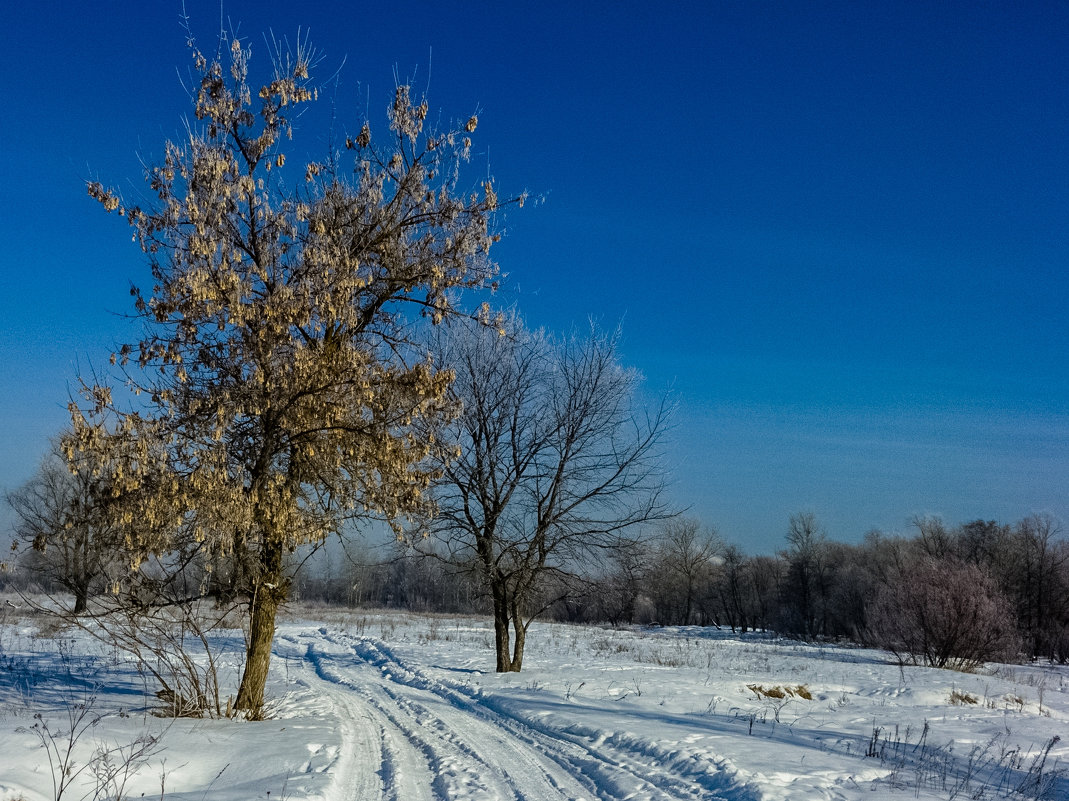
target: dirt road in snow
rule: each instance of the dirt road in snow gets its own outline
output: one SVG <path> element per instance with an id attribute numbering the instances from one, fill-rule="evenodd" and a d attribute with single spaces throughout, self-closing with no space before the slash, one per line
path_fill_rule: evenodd
<path id="1" fill-rule="evenodd" d="M 564 799 L 655 801 L 748 801 L 760 797 L 752 788 L 739 784 L 711 762 L 705 765 L 690 764 L 681 772 L 678 759 L 642 745 L 578 731 L 555 730 L 536 719 L 523 719 L 480 691 L 460 683 L 445 684 L 406 664 L 380 641 L 320 630 L 286 636 L 291 645 L 303 647 L 305 680 L 333 701 L 342 727 L 342 746 L 327 798 L 393 801 L 444 801 L 452 798 L 533 801 Z"/>

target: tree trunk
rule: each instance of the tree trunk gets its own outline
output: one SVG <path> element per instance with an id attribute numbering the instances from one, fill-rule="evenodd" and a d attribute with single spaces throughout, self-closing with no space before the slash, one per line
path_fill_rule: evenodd
<path id="1" fill-rule="evenodd" d="M 245 667 L 239 687 L 235 708 L 247 712 L 254 717 L 258 715 L 262 709 L 264 701 L 264 690 L 269 670 L 271 651 L 275 629 L 275 618 L 281 600 L 274 590 L 261 586 L 250 602 L 250 618 L 249 641 L 247 645 Z"/>
<path id="2" fill-rule="evenodd" d="M 88 559 L 85 552 L 87 548 L 84 541 L 77 545 L 74 552 L 74 564 L 71 571 L 69 587 L 75 596 L 75 602 L 73 614 L 77 615 L 86 611 L 89 592 L 90 578 L 88 574 Z"/>
<path id="3" fill-rule="evenodd" d="M 249 637 L 246 652 L 246 660 L 234 709 L 245 711 L 252 717 L 256 717 L 261 713 L 264 702 L 264 691 L 268 675 L 277 611 L 286 598 L 288 588 L 283 573 L 281 546 L 267 534 L 260 554 L 261 570 L 249 603 Z"/>
<path id="4" fill-rule="evenodd" d="M 515 635 L 514 651 L 510 669 L 513 672 L 520 672 L 522 667 L 523 657 L 523 653 L 525 642 L 526 628 L 522 622 L 518 605 L 514 600 L 512 607 L 512 622 Z"/>
<path id="5" fill-rule="evenodd" d="M 77 615 L 86 611 L 88 595 L 88 588 L 85 583 L 79 581 L 75 589 L 75 602 L 73 614 Z"/>
<path id="6" fill-rule="evenodd" d="M 510 655 L 509 610 L 505 589 L 495 584 L 492 589 L 494 611 L 495 645 L 497 666 L 496 671 L 500 673 L 513 671 L 512 660 Z"/>

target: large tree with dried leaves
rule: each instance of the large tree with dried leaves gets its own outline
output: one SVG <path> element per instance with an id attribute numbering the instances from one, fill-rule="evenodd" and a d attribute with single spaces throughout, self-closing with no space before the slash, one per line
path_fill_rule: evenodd
<path id="1" fill-rule="evenodd" d="M 89 184 L 89 194 L 127 219 L 151 265 L 153 286 L 131 291 L 146 332 L 140 342 L 122 346 L 113 357 L 132 400 L 119 404 L 108 386 L 86 382 L 82 399 L 71 404 L 73 428 L 63 443 L 68 460 L 107 473 L 125 534 L 123 551 L 133 567 L 172 548 L 181 536 L 196 540 L 207 566 L 241 564 L 236 590 L 247 599 L 248 640 L 236 707 L 255 715 L 262 706 L 277 611 L 289 591 L 283 556 L 303 544 L 320 541 L 353 515 L 376 514 L 395 522 L 421 509 L 432 472 L 425 460 L 432 442 L 415 431 L 413 422 L 447 418 L 452 411 L 447 391 L 452 377 L 411 346 L 413 326 L 460 313 L 457 291 L 492 286 L 496 268 L 488 257 L 497 198 L 489 181 L 474 191 L 459 188 L 460 165 L 468 159 L 476 117 L 441 131 L 425 129 L 429 106 L 400 85 L 388 113 L 389 129 L 378 145 L 367 122 L 345 141 L 345 150 L 310 163 L 295 151 L 287 162 L 294 113 L 318 94 L 308 74 L 313 59 L 306 47 L 273 58 L 274 74 L 260 87 L 249 78 L 249 49 L 235 39 L 209 59 L 192 45 L 197 79 L 192 92 L 196 116 L 180 142 L 167 142 L 162 162 L 147 171 L 153 200 L 137 207 L 97 182 Z"/>

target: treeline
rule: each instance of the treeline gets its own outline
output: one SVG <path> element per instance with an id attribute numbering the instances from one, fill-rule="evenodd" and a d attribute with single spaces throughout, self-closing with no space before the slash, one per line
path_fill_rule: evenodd
<path id="1" fill-rule="evenodd" d="M 829 541 L 812 514 L 799 514 L 790 518 L 786 549 L 775 556 L 746 556 L 737 546 L 725 544 L 712 534 L 701 534 L 696 524 L 680 520 L 667 527 L 660 538 L 646 545 L 648 557 L 621 556 L 599 581 L 584 615 L 613 622 L 648 622 L 726 626 L 739 631 L 764 629 L 795 637 L 841 639 L 889 648 L 915 661 L 941 666 L 969 667 L 986 659 L 1046 659 L 1069 662 L 1069 545 L 1051 518 L 1036 514 L 1011 525 L 979 520 L 950 528 L 937 518 L 917 519 L 913 536 L 892 536 L 873 531 L 858 545 Z"/>
<path id="2" fill-rule="evenodd" d="M 944 667 L 972 667 L 987 659 L 1069 661 L 1069 543 L 1052 518 L 1036 514 L 1011 525 L 978 520 L 951 527 L 938 518 L 917 519 L 911 535 L 889 535 L 873 530 L 858 545 L 830 541 L 812 514 L 797 514 L 790 518 L 785 549 L 775 555 L 749 555 L 692 520 L 672 520 L 651 537 L 606 551 L 604 563 L 581 580 L 563 576 L 545 582 L 528 604 L 551 619 L 576 622 L 718 626 L 741 632 L 763 630 L 805 639 L 845 640 L 888 648 L 909 660 Z M 335 560 L 303 574 L 297 582 L 298 597 L 354 606 L 405 608 L 416 611 L 487 612 L 486 597 L 472 576 L 428 558 L 400 552 L 388 560 Z"/>
<path id="3" fill-rule="evenodd" d="M 888 648 L 909 662 L 970 669 L 987 660 L 1046 660 L 1069 664 L 1069 542 L 1050 516 L 1032 515 L 1011 525 L 979 520 L 950 527 L 938 518 L 916 519 L 911 535 L 867 534 L 859 545 L 831 541 L 811 513 L 791 516 L 783 550 L 774 555 L 750 555 L 692 519 L 672 519 L 646 537 L 604 550 L 601 563 L 567 574 L 546 574 L 535 593 L 525 599 L 526 613 L 560 621 L 597 623 L 718 626 L 741 632 L 761 630 L 804 639 L 842 640 Z M 296 556 L 291 564 L 293 599 L 353 607 L 405 609 L 420 612 L 489 613 L 490 600 L 479 571 L 398 545 L 386 553 L 325 548 L 298 568 Z M 3 581 L 10 587 L 73 592 L 87 561 L 59 549 L 41 553 L 30 549 Z M 212 594 L 226 595 L 226 571 L 219 571 L 209 586 Z M 106 592 L 103 570 L 85 591 Z"/>

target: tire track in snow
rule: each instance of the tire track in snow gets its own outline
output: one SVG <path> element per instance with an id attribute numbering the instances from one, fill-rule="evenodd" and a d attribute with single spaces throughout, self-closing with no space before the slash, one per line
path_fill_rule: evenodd
<path id="1" fill-rule="evenodd" d="M 441 794 L 430 795 L 434 777 L 434 767 L 427 759 L 424 750 L 410 747 L 405 737 L 398 738 L 399 726 L 368 698 L 362 684 L 348 679 L 329 665 L 329 660 L 338 655 L 318 651 L 305 635 L 286 639 L 304 645 L 304 658 L 324 686 L 324 692 L 337 708 L 342 741 L 341 750 L 343 756 L 335 773 L 331 792 L 326 795 L 328 801 L 347 799 L 394 801 L 440 801 Z"/>
<path id="2" fill-rule="evenodd" d="M 475 764 L 462 767 L 467 772 L 473 774 L 476 779 L 467 783 L 470 785 L 481 784 L 477 777 L 500 773 L 502 779 L 518 798 L 518 790 L 507 771 L 499 771 L 476 752 L 474 748 L 448 728 L 444 721 L 433 713 L 423 705 L 406 697 L 387 686 L 379 688 L 407 718 L 413 720 L 417 726 L 427 729 L 439 742 L 449 744 L 461 758 L 466 758 Z M 424 752 L 436 775 L 440 777 L 448 772 L 450 767 L 435 749 L 431 742 L 401 721 L 391 717 L 413 744 L 417 744 Z M 442 787 L 442 791 L 448 791 L 449 787 Z M 368 694 L 369 701 L 376 703 Z M 385 714 L 389 714 L 384 708 L 380 707 Z"/>
<path id="3" fill-rule="evenodd" d="M 438 720 L 428 721 L 426 716 L 416 716 L 384 687 L 356 687 L 344 679 L 339 682 L 348 686 L 384 719 L 389 728 L 383 728 L 383 734 L 391 744 L 390 750 L 396 764 L 401 761 L 399 754 L 405 743 L 422 760 L 428 785 L 438 800 L 484 794 L 489 791 L 481 777 L 491 767 L 475 758 L 481 764 L 471 765 L 472 760 L 458 759 L 441 746 L 443 739 L 436 730 Z M 386 784 L 386 790 L 396 789 L 398 783 Z M 429 727 L 429 736 L 424 734 L 423 727 Z M 327 680 L 332 680 L 328 671 Z"/>
<path id="4" fill-rule="evenodd" d="M 557 750 L 557 756 L 590 779 L 599 797 L 606 799 L 718 799 L 737 801 L 761 798 L 759 792 L 734 780 L 732 773 L 701 754 L 670 751 L 642 738 L 577 727 L 557 728 L 521 716 L 509 709 L 507 703 L 460 683 L 436 680 L 407 665 L 382 642 L 365 637 L 355 641 L 349 636 L 354 652 L 371 662 L 377 664 L 397 682 L 425 688 L 448 698 L 456 705 L 469 707 L 475 714 L 485 715 L 492 712 L 500 725 L 510 729 L 516 737 L 537 748 Z M 560 747 L 566 744 L 576 747 L 582 751 L 578 757 Z"/>
<path id="5" fill-rule="evenodd" d="M 331 787 L 341 785 L 342 795 L 332 792 L 327 798 L 345 798 L 370 799 L 381 798 L 385 801 L 403 801 L 395 796 L 383 793 L 381 777 L 373 771 L 361 770 L 357 760 L 382 763 L 381 775 L 385 780 L 390 762 L 390 755 L 386 753 L 384 731 L 372 721 L 364 720 L 363 710 L 346 693 L 329 693 L 329 697 L 336 710 L 341 737 L 341 747 L 336 765 L 332 771 Z M 295 636 L 284 635 L 281 639 L 298 646 L 302 645 Z"/>
<path id="6" fill-rule="evenodd" d="M 449 721 L 457 710 L 430 692 L 384 682 L 380 668 L 364 659 L 354 659 L 354 648 L 327 637 L 307 637 L 306 660 L 312 664 L 315 674 L 327 684 L 326 694 L 334 698 L 348 695 L 348 705 L 361 707 L 363 716 L 377 722 L 383 741 L 382 787 L 373 795 L 365 796 L 346 794 L 344 798 L 422 799 L 438 801 L 450 799 L 538 801 L 556 798 L 580 799 L 593 797 L 582 786 L 533 763 L 527 754 L 519 753 L 506 733 L 462 713 L 463 719 Z M 340 646 L 345 650 L 340 653 L 323 648 L 323 642 Z M 347 780 L 339 777 L 339 784 L 344 786 Z"/>
<path id="7" fill-rule="evenodd" d="M 668 751 L 646 740 L 574 727 L 561 729 L 521 716 L 499 699 L 464 684 L 433 679 L 403 662 L 385 644 L 367 637 L 357 638 L 323 630 L 308 636 L 307 655 L 322 680 L 353 690 L 383 723 L 385 732 L 394 731 L 422 756 L 439 798 L 511 798 L 521 801 L 543 801 L 550 798 L 652 801 L 751 801 L 761 796 L 705 754 Z"/>

